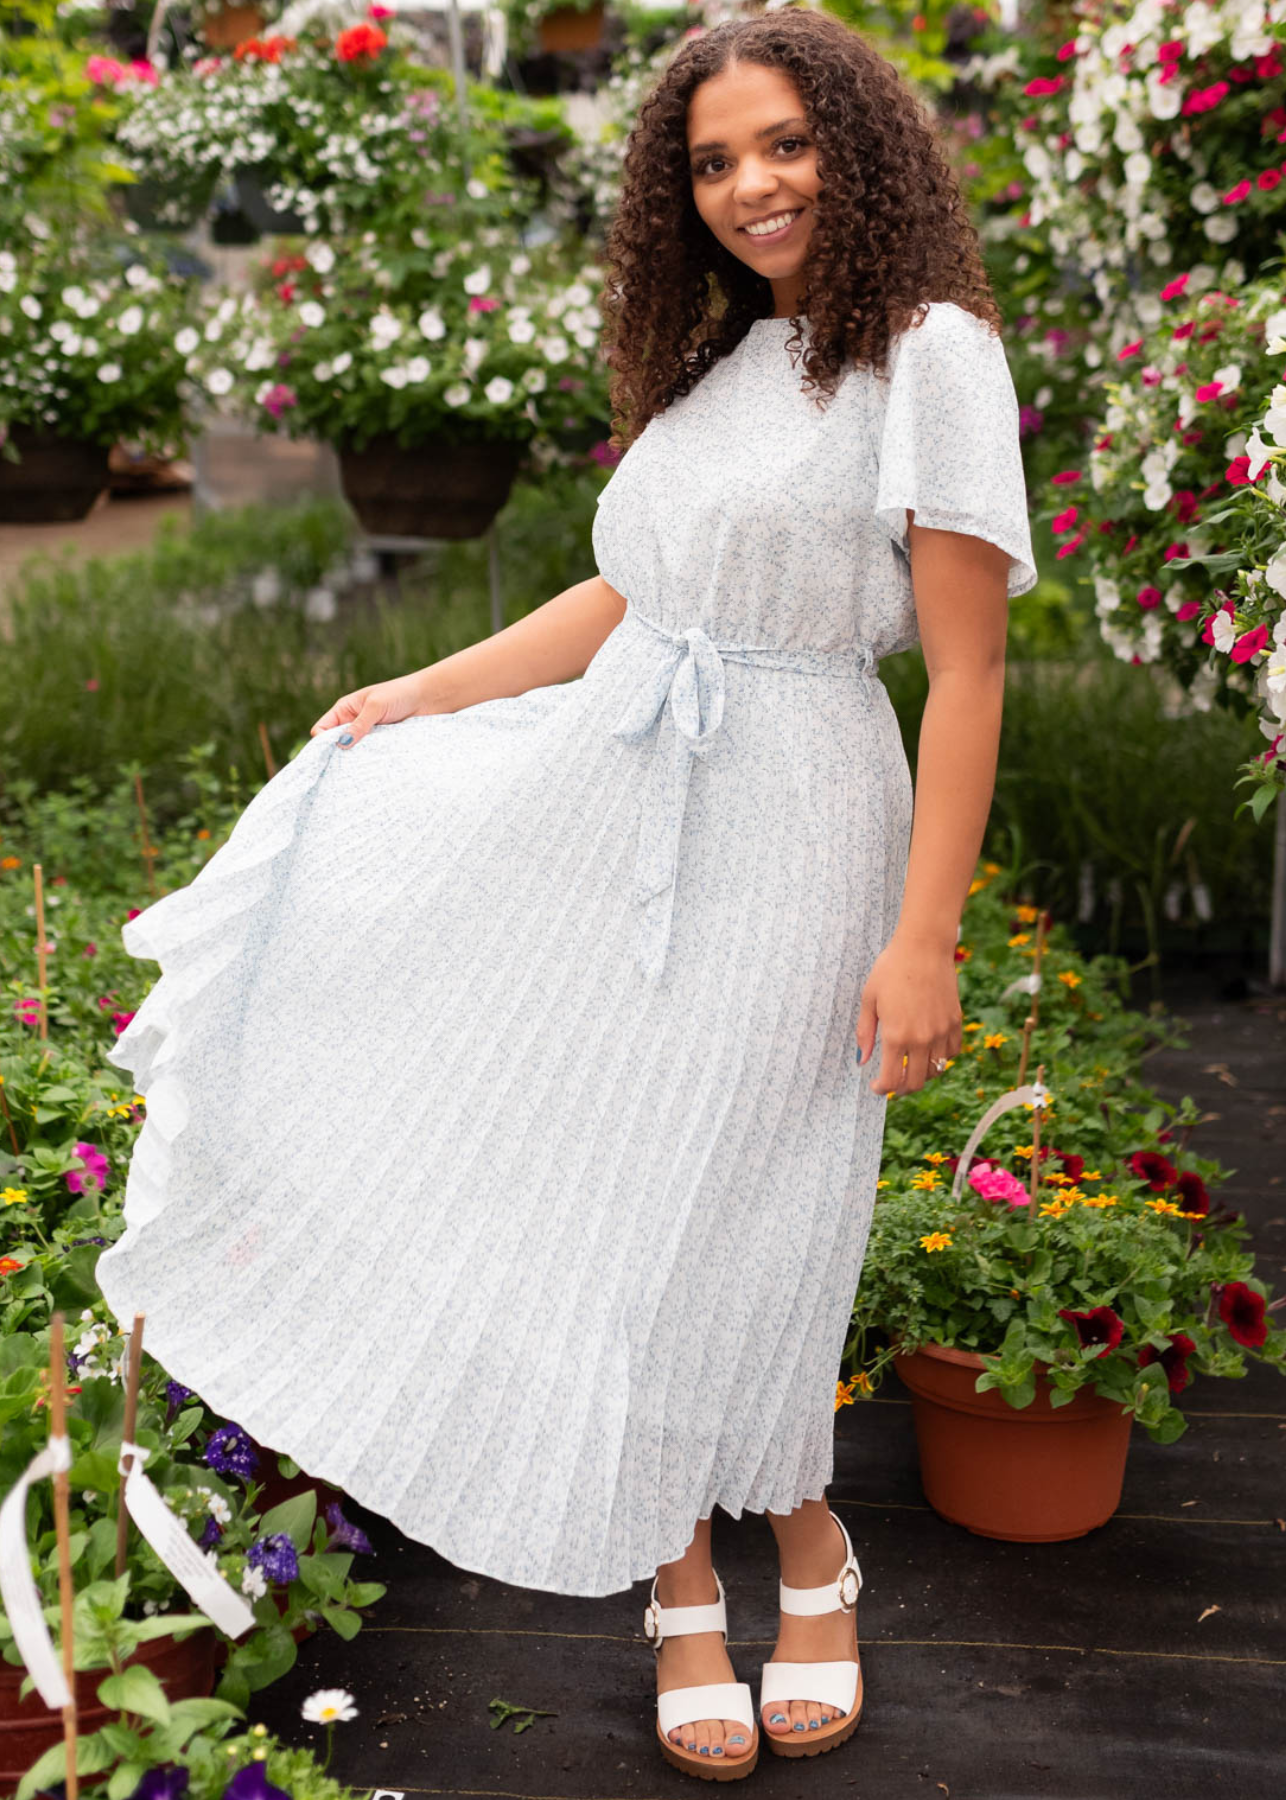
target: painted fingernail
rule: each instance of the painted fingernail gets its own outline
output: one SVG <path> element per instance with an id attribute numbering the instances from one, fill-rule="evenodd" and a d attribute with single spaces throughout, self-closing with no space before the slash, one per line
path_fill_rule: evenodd
<path id="1" fill-rule="evenodd" d="M 353 738 L 351 733 L 346 733 L 340 737 L 338 741 L 342 744 L 346 745 L 352 742 Z"/>

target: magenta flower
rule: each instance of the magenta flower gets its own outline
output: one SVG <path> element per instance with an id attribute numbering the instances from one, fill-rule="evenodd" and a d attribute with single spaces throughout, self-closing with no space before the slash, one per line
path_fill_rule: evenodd
<path id="1" fill-rule="evenodd" d="M 1268 642 L 1268 629 L 1266 624 L 1262 624 L 1239 636 L 1232 647 L 1231 658 L 1234 663 L 1244 663 L 1265 648 Z"/>
<path id="2" fill-rule="evenodd" d="M 36 1026 L 39 1022 L 40 1012 L 39 999 L 21 999 L 14 1003 L 13 1010 L 14 1016 L 24 1025 Z"/>
<path id="3" fill-rule="evenodd" d="M 263 405 L 275 418 L 279 418 L 284 410 L 297 405 L 297 396 L 289 386 L 283 383 L 276 383 L 264 397 Z"/>
<path id="4" fill-rule="evenodd" d="M 85 946 L 82 953 L 84 957 L 92 957 L 98 953 L 96 942 L 90 941 Z"/>
<path id="5" fill-rule="evenodd" d="M 119 1035 L 135 1016 L 134 1011 L 127 1012 L 113 1011 L 112 1020 L 115 1033 Z"/>
<path id="6" fill-rule="evenodd" d="M 105 1188 L 109 1162 L 105 1154 L 95 1146 L 87 1142 L 77 1142 L 74 1153 L 82 1160 L 83 1168 L 66 1171 L 65 1180 L 70 1191 L 77 1194 L 96 1190 L 100 1192 Z"/>

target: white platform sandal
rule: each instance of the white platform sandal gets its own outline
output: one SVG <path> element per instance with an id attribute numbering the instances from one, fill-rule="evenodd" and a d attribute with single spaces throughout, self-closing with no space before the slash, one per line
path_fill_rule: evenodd
<path id="1" fill-rule="evenodd" d="M 759 1735 L 750 1687 L 746 1682 L 724 1682 L 674 1688 L 657 1695 L 657 1733 L 663 1755 L 674 1767 L 703 1779 L 723 1781 L 739 1779 L 751 1773 L 758 1760 Z M 649 1604 L 644 1613 L 644 1633 L 657 1653 L 665 1637 L 717 1630 L 727 1639 L 725 1592 L 715 1571 L 718 1598 L 715 1603 L 663 1608 L 657 1599 L 655 1578 Z M 736 1720 L 746 1727 L 750 1747 L 737 1756 L 702 1754 L 675 1743 L 666 1735 L 676 1727 L 702 1719 Z"/>
<path id="2" fill-rule="evenodd" d="M 860 1660 L 797 1662 L 771 1660 L 761 1665 L 760 1716 L 766 1716 L 770 1706 L 794 1700 L 812 1701 L 832 1709 L 838 1715 L 823 1725 L 783 1734 L 766 1730 L 764 1735 L 773 1754 L 789 1757 L 811 1756 L 829 1750 L 851 1736 L 861 1717 L 863 1694 Z M 784 1614 L 817 1615 L 837 1610 L 852 1611 L 863 1581 L 847 1530 L 837 1515 L 832 1514 L 844 1537 L 846 1560 L 836 1579 L 815 1587 L 797 1589 L 779 1581 L 779 1608 Z"/>

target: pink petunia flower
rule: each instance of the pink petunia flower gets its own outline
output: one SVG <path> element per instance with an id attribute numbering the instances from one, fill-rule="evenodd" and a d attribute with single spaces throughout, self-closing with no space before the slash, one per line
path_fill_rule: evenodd
<path id="1" fill-rule="evenodd" d="M 995 1202 L 1006 1201 L 1011 1208 L 1029 1204 L 1030 1196 L 1024 1185 L 1007 1170 L 987 1163 L 980 1163 L 969 1172 L 968 1181 L 982 1198 Z"/>
<path id="2" fill-rule="evenodd" d="M 105 1154 L 90 1142 L 77 1142 L 74 1148 L 83 1165 L 80 1169 L 66 1171 L 65 1180 L 70 1191 L 78 1194 L 96 1189 L 101 1192 L 105 1188 L 109 1162 Z"/>

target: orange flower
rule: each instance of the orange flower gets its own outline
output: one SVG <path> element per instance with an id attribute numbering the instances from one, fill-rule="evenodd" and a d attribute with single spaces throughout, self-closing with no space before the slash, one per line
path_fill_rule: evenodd
<path id="1" fill-rule="evenodd" d="M 0 859 L 0 869 L 11 870 L 18 868 L 22 865 L 19 858 L 10 855 Z"/>
<path id="2" fill-rule="evenodd" d="M 15 1272 L 24 1266 L 21 1262 L 9 1256 L 0 1258 L 0 1276 L 6 1276 Z"/>
<path id="3" fill-rule="evenodd" d="M 373 24 L 361 23 L 340 32 L 335 43 L 336 54 L 341 61 L 351 62 L 365 57 L 373 60 L 388 43 L 387 34 Z"/>
<path id="4" fill-rule="evenodd" d="M 211 834 L 207 828 L 200 828 L 196 833 L 197 840 L 208 840 Z"/>

